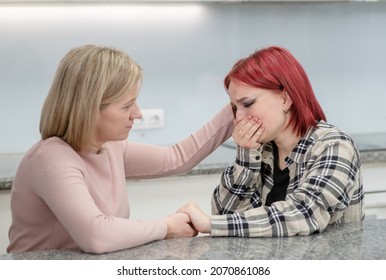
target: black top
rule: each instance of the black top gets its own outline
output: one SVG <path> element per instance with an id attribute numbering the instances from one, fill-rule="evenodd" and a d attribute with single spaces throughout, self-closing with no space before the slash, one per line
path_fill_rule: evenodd
<path id="1" fill-rule="evenodd" d="M 269 193 L 266 200 L 265 205 L 268 206 L 277 201 L 281 201 L 285 200 L 287 189 L 289 182 L 289 170 L 287 167 L 282 170 L 279 167 L 278 162 L 279 158 L 278 153 L 278 149 L 275 143 L 273 142 L 272 141 L 274 160 L 274 170 L 273 175 L 274 185 L 272 189 Z"/>

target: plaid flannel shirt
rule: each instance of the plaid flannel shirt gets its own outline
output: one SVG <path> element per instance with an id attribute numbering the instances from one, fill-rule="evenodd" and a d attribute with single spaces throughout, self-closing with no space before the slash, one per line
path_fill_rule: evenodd
<path id="1" fill-rule="evenodd" d="M 336 223 L 361 222 L 364 218 L 364 196 L 359 152 L 351 137 L 326 122 L 319 122 L 317 127 L 310 128 L 304 138 L 300 140 L 286 160 L 289 171 L 289 183 L 285 200 L 275 202 L 270 206 L 264 206 L 268 194 L 273 187 L 273 152 L 271 143 L 264 144 L 258 149 L 245 149 L 238 146 L 235 164 L 227 168 L 223 174 L 219 186 L 215 189 L 212 199 L 211 236 L 233 236 L 260 237 L 306 235 L 324 231 L 329 224 Z"/>

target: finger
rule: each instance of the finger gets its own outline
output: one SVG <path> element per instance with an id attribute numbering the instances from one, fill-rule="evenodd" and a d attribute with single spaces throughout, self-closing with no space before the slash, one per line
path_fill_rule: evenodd
<path id="1" fill-rule="evenodd" d="M 176 212 L 177 213 L 183 213 L 188 214 L 189 203 L 187 204 L 186 204 L 180 207 Z"/>
<path id="2" fill-rule="evenodd" d="M 256 117 L 252 118 L 253 117 L 245 119 L 244 120 L 240 125 L 238 128 L 238 133 L 241 134 L 239 135 L 244 137 L 248 136 L 251 137 L 261 125 L 261 121 L 257 118 Z"/>
<path id="3" fill-rule="evenodd" d="M 179 212 L 181 213 L 176 213 L 177 216 L 178 214 L 181 220 L 182 218 L 182 221 L 186 223 L 190 223 L 191 221 L 190 217 L 187 213 L 183 212 Z"/>
<path id="4" fill-rule="evenodd" d="M 251 142 L 257 143 L 261 143 L 260 139 L 264 131 L 264 126 L 262 125 L 261 124 L 259 128 L 256 132 L 251 138 Z"/>
<path id="5" fill-rule="evenodd" d="M 234 121 L 236 126 L 238 125 L 242 125 L 246 123 L 252 119 L 252 116 L 249 115 L 239 120 L 235 119 Z"/>
<path id="6" fill-rule="evenodd" d="M 189 224 L 191 235 L 191 236 L 195 236 L 198 235 L 198 231 L 194 228 L 193 224 Z"/>
<path id="7" fill-rule="evenodd" d="M 248 129 L 249 131 L 250 126 L 252 126 L 254 122 L 251 116 L 246 116 L 248 117 L 241 119 L 237 125 L 236 124 L 235 130 L 242 134 L 244 134 Z"/>
<path id="8" fill-rule="evenodd" d="M 242 136 L 248 141 L 256 134 L 257 134 L 261 126 L 261 122 L 258 121 L 253 123 L 248 126 L 249 125 L 245 125 L 247 126 L 245 134 Z"/>
<path id="9" fill-rule="evenodd" d="M 262 123 L 259 119 L 258 121 L 254 120 L 245 124 L 243 127 L 236 131 L 234 131 L 233 135 L 232 135 L 236 143 L 242 146 L 247 145 L 256 140 L 254 137 L 256 135 L 260 135 L 258 132 L 262 125 Z"/>

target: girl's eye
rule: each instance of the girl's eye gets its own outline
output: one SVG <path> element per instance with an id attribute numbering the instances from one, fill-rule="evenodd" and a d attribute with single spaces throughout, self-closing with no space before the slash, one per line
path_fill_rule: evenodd
<path id="1" fill-rule="evenodd" d="M 249 101 L 251 102 L 247 102 L 243 104 L 243 107 L 247 108 L 254 104 L 255 101 Z"/>

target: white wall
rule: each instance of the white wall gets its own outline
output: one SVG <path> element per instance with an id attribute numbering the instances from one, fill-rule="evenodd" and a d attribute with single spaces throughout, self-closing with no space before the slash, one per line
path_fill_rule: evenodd
<path id="1" fill-rule="evenodd" d="M 222 79 L 235 61 L 261 47 L 276 44 L 289 48 L 301 62 L 308 72 L 316 93 L 325 110 L 330 121 L 351 133 L 386 132 L 386 97 L 384 84 L 386 64 L 386 3 L 355 3 L 348 3 L 196 4 L 131 5 L 121 6 L 75 5 L 31 6 L 0 6 L 0 95 L 1 99 L 0 120 L 0 153 L 23 153 L 39 138 L 38 127 L 41 107 L 60 59 L 70 48 L 84 44 L 91 43 L 113 46 L 126 50 L 144 69 L 145 76 L 139 101 L 142 108 L 165 108 L 165 128 L 146 132 L 133 132 L 130 136 L 132 140 L 161 144 L 168 144 L 180 139 L 200 126 L 228 101 L 222 85 Z"/>

